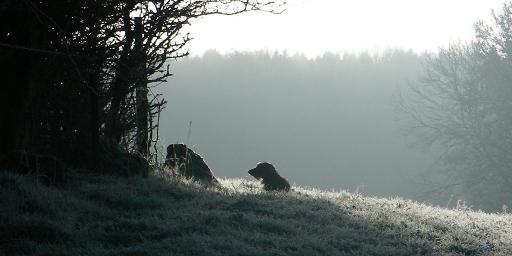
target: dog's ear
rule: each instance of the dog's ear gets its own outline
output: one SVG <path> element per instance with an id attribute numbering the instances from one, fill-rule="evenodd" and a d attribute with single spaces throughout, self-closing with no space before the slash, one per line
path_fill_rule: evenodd
<path id="1" fill-rule="evenodd" d="M 169 145 L 167 148 L 167 154 L 169 155 L 173 155 L 174 153 L 174 149 L 173 145 Z"/>
<path id="2" fill-rule="evenodd" d="M 258 170 L 256 169 L 258 168 L 256 168 L 249 170 L 248 173 L 255 178 L 259 180 L 262 178 L 259 174 Z"/>

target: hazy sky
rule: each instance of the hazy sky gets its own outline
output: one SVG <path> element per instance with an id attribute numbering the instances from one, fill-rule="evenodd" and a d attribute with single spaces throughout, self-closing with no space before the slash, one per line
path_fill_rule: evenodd
<path id="1" fill-rule="evenodd" d="M 393 47 L 412 49 L 418 52 L 436 49 L 440 46 L 445 46 L 450 42 L 468 41 L 473 35 L 473 23 L 479 19 L 488 20 L 491 16 L 491 9 L 501 8 L 502 0 L 310 0 L 289 0 L 287 11 L 280 15 L 274 15 L 262 13 L 253 13 L 235 16 L 214 16 L 198 20 L 192 24 L 191 34 L 194 39 L 188 46 L 192 54 L 200 54 L 209 49 L 216 49 L 221 52 L 263 50 L 286 50 L 290 53 L 302 52 L 311 57 L 321 54 L 326 51 L 339 52 L 348 51 L 348 52 L 368 50 L 377 51 Z"/>

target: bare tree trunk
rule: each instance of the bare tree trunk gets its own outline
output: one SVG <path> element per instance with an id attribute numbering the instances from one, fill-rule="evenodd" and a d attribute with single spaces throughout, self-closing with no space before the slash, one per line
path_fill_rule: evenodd
<path id="1" fill-rule="evenodd" d="M 99 94 L 102 59 L 101 61 L 97 53 L 97 59 L 95 63 L 94 72 L 91 72 L 92 77 L 90 80 L 90 86 L 89 93 L 90 101 L 89 99 L 90 109 L 90 117 L 91 147 L 91 158 L 89 164 L 90 168 L 95 169 L 97 168 L 97 166 L 99 155 L 99 137 L 100 121 Z"/>
<path id="2" fill-rule="evenodd" d="M 2 68 L 2 91 L 0 95 L 0 156 L 17 151 L 25 150 L 26 144 L 24 138 L 30 134 L 25 134 L 27 127 L 31 94 L 34 84 L 31 76 L 33 72 L 33 54 L 27 51 L 4 47 L 0 49 L 0 56 L 2 56 L 2 62 L 9 63 Z M 15 45 L 19 45 L 29 47 L 37 47 L 37 34 L 34 27 L 34 21 L 29 18 L 24 18 L 27 14 L 24 10 L 19 9 L 8 13 L 3 12 L 0 18 L 0 42 Z"/>
<path id="3" fill-rule="evenodd" d="M 146 75 L 146 54 L 143 45 L 143 26 L 141 17 L 137 17 L 135 20 L 135 26 L 134 30 L 135 38 L 134 48 L 136 55 L 136 60 L 135 64 L 136 72 L 136 121 L 137 128 L 136 135 L 136 147 L 139 154 L 145 159 L 149 159 L 149 155 L 150 143 L 148 138 L 149 134 L 148 128 L 149 122 L 148 118 L 149 113 L 148 90 L 148 83 Z M 143 173 L 147 173 L 146 169 Z"/>
<path id="4" fill-rule="evenodd" d="M 114 139 L 116 143 L 120 142 L 123 135 L 123 125 L 121 121 L 123 117 L 120 115 L 122 106 L 121 106 L 126 97 L 129 92 L 130 84 L 132 82 L 130 78 L 130 68 L 131 70 L 130 54 L 132 53 L 133 33 L 131 25 L 130 12 L 135 5 L 135 1 L 127 1 L 123 11 L 123 23 L 125 35 L 125 41 L 115 68 L 115 76 L 112 82 L 111 88 L 109 90 L 108 96 L 110 99 L 110 107 L 106 116 L 107 120 L 106 119 L 105 135 L 110 139 Z"/>

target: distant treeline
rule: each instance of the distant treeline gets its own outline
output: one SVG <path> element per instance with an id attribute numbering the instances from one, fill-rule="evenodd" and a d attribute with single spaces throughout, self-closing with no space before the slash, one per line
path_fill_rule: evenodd
<path id="1" fill-rule="evenodd" d="M 164 118 L 166 140 L 182 139 L 189 119 L 195 123 L 191 140 L 211 156 L 213 161 L 225 175 L 231 175 L 256 161 L 270 159 L 300 183 L 331 187 L 350 186 L 367 183 L 369 191 L 382 194 L 408 194 L 417 184 L 406 185 L 404 177 L 427 167 L 425 159 L 431 157 L 405 147 L 403 135 L 412 135 L 416 144 L 436 152 L 437 159 L 432 169 L 438 171 L 435 179 L 420 182 L 430 186 L 428 196 L 445 205 L 461 203 L 488 210 L 507 210 L 512 204 L 512 79 L 512 2 L 508 2 L 498 11 L 493 12 L 490 22 L 477 22 L 475 26 L 475 38 L 468 43 L 451 45 L 432 54 L 418 55 L 410 51 L 390 50 L 380 54 L 327 54 L 314 59 L 277 53 L 252 54 L 238 53 L 223 55 L 208 51 L 202 58 L 191 58 L 176 66 L 177 76 L 165 89 L 170 103 Z M 392 189 L 399 190 L 408 186 L 407 193 L 393 193 Z"/>
<path id="2" fill-rule="evenodd" d="M 164 145 L 181 141 L 194 145 L 219 176 L 239 177 L 247 175 L 246 171 L 259 161 L 269 161 L 275 164 L 282 174 L 302 185 L 329 188 L 358 189 L 364 193 L 380 195 L 399 195 L 412 197 L 420 192 L 416 183 L 412 183 L 423 170 L 428 167 L 432 157 L 417 150 L 410 150 L 401 131 L 401 124 L 397 122 L 396 106 L 398 89 L 418 79 L 422 71 L 422 64 L 427 57 L 410 51 L 392 49 L 380 54 L 338 54 L 328 53 L 315 59 L 272 52 L 220 54 L 214 51 L 207 52 L 204 56 L 187 58 L 173 64 L 176 75 L 159 90 L 169 102 L 161 117 L 161 132 Z M 189 121 L 193 121 L 189 139 Z"/>

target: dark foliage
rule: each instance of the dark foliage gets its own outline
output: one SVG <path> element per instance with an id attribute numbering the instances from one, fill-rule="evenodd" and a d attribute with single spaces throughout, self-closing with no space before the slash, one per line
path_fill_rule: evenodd
<path id="1" fill-rule="evenodd" d="M 97 172 L 106 174 L 115 175 L 121 175 L 125 176 L 138 175 L 147 176 L 148 172 L 147 171 L 149 166 L 148 160 L 139 154 L 129 153 L 122 149 L 115 141 L 106 139 L 102 137 L 99 142 L 99 153 L 98 162 L 96 170 Z"/>
<path id="2" fill-rule="evenodd" d="M 156 1 L 122 0 L 104 1 L 97 0 L 85 1 L 59 0 L 55 1 L 7 0 L 0 3 L 0 55 L 5 65 L 1 68 L 2 90 L 0 97 L 0 156 L 7 160 L 0 162 L 0 168 L 9 168 L 12 152 L 26 152 L 30 155 L 51 155 L 63 161 L 71 168 L 84 167 L 91 169 L 99 169 L 100 141 L 101 136 L 120 146 L 123 151 L 138 156 L 129 158 L 138 164 L 149 158 L 151 146 L 158 138 L 158 133 L 152 133 L 158 126 L 158 115 L 166 102 L 157 94 L 152 93 L 150 84 L 163 82 L 171 75 L 166 64 L 168 60 L 179 58 L 188 54 L 183 48 L 190 39 L 182 30 L 192 19 L 211 14 L 235 14 L 253 10 L 273 10 L 277 6 L 272 2 L 231 0 L 227 1 L 192 1 L 170 0 Z"/>
<path id="3" fill-rule="evenodd" d="M 40 155 L 23 152 L 11 152 L 10 154 L 4 155 L 1 161 L 5 163 L 7 170 L 23 174 L 30 174 L 34 176 L 45 184 L 50 185 L 50 184 L 59 185 L 63 184 L 65 180 L 65 176 L 66 166 L 62 161 L 50 155 Z"/>

